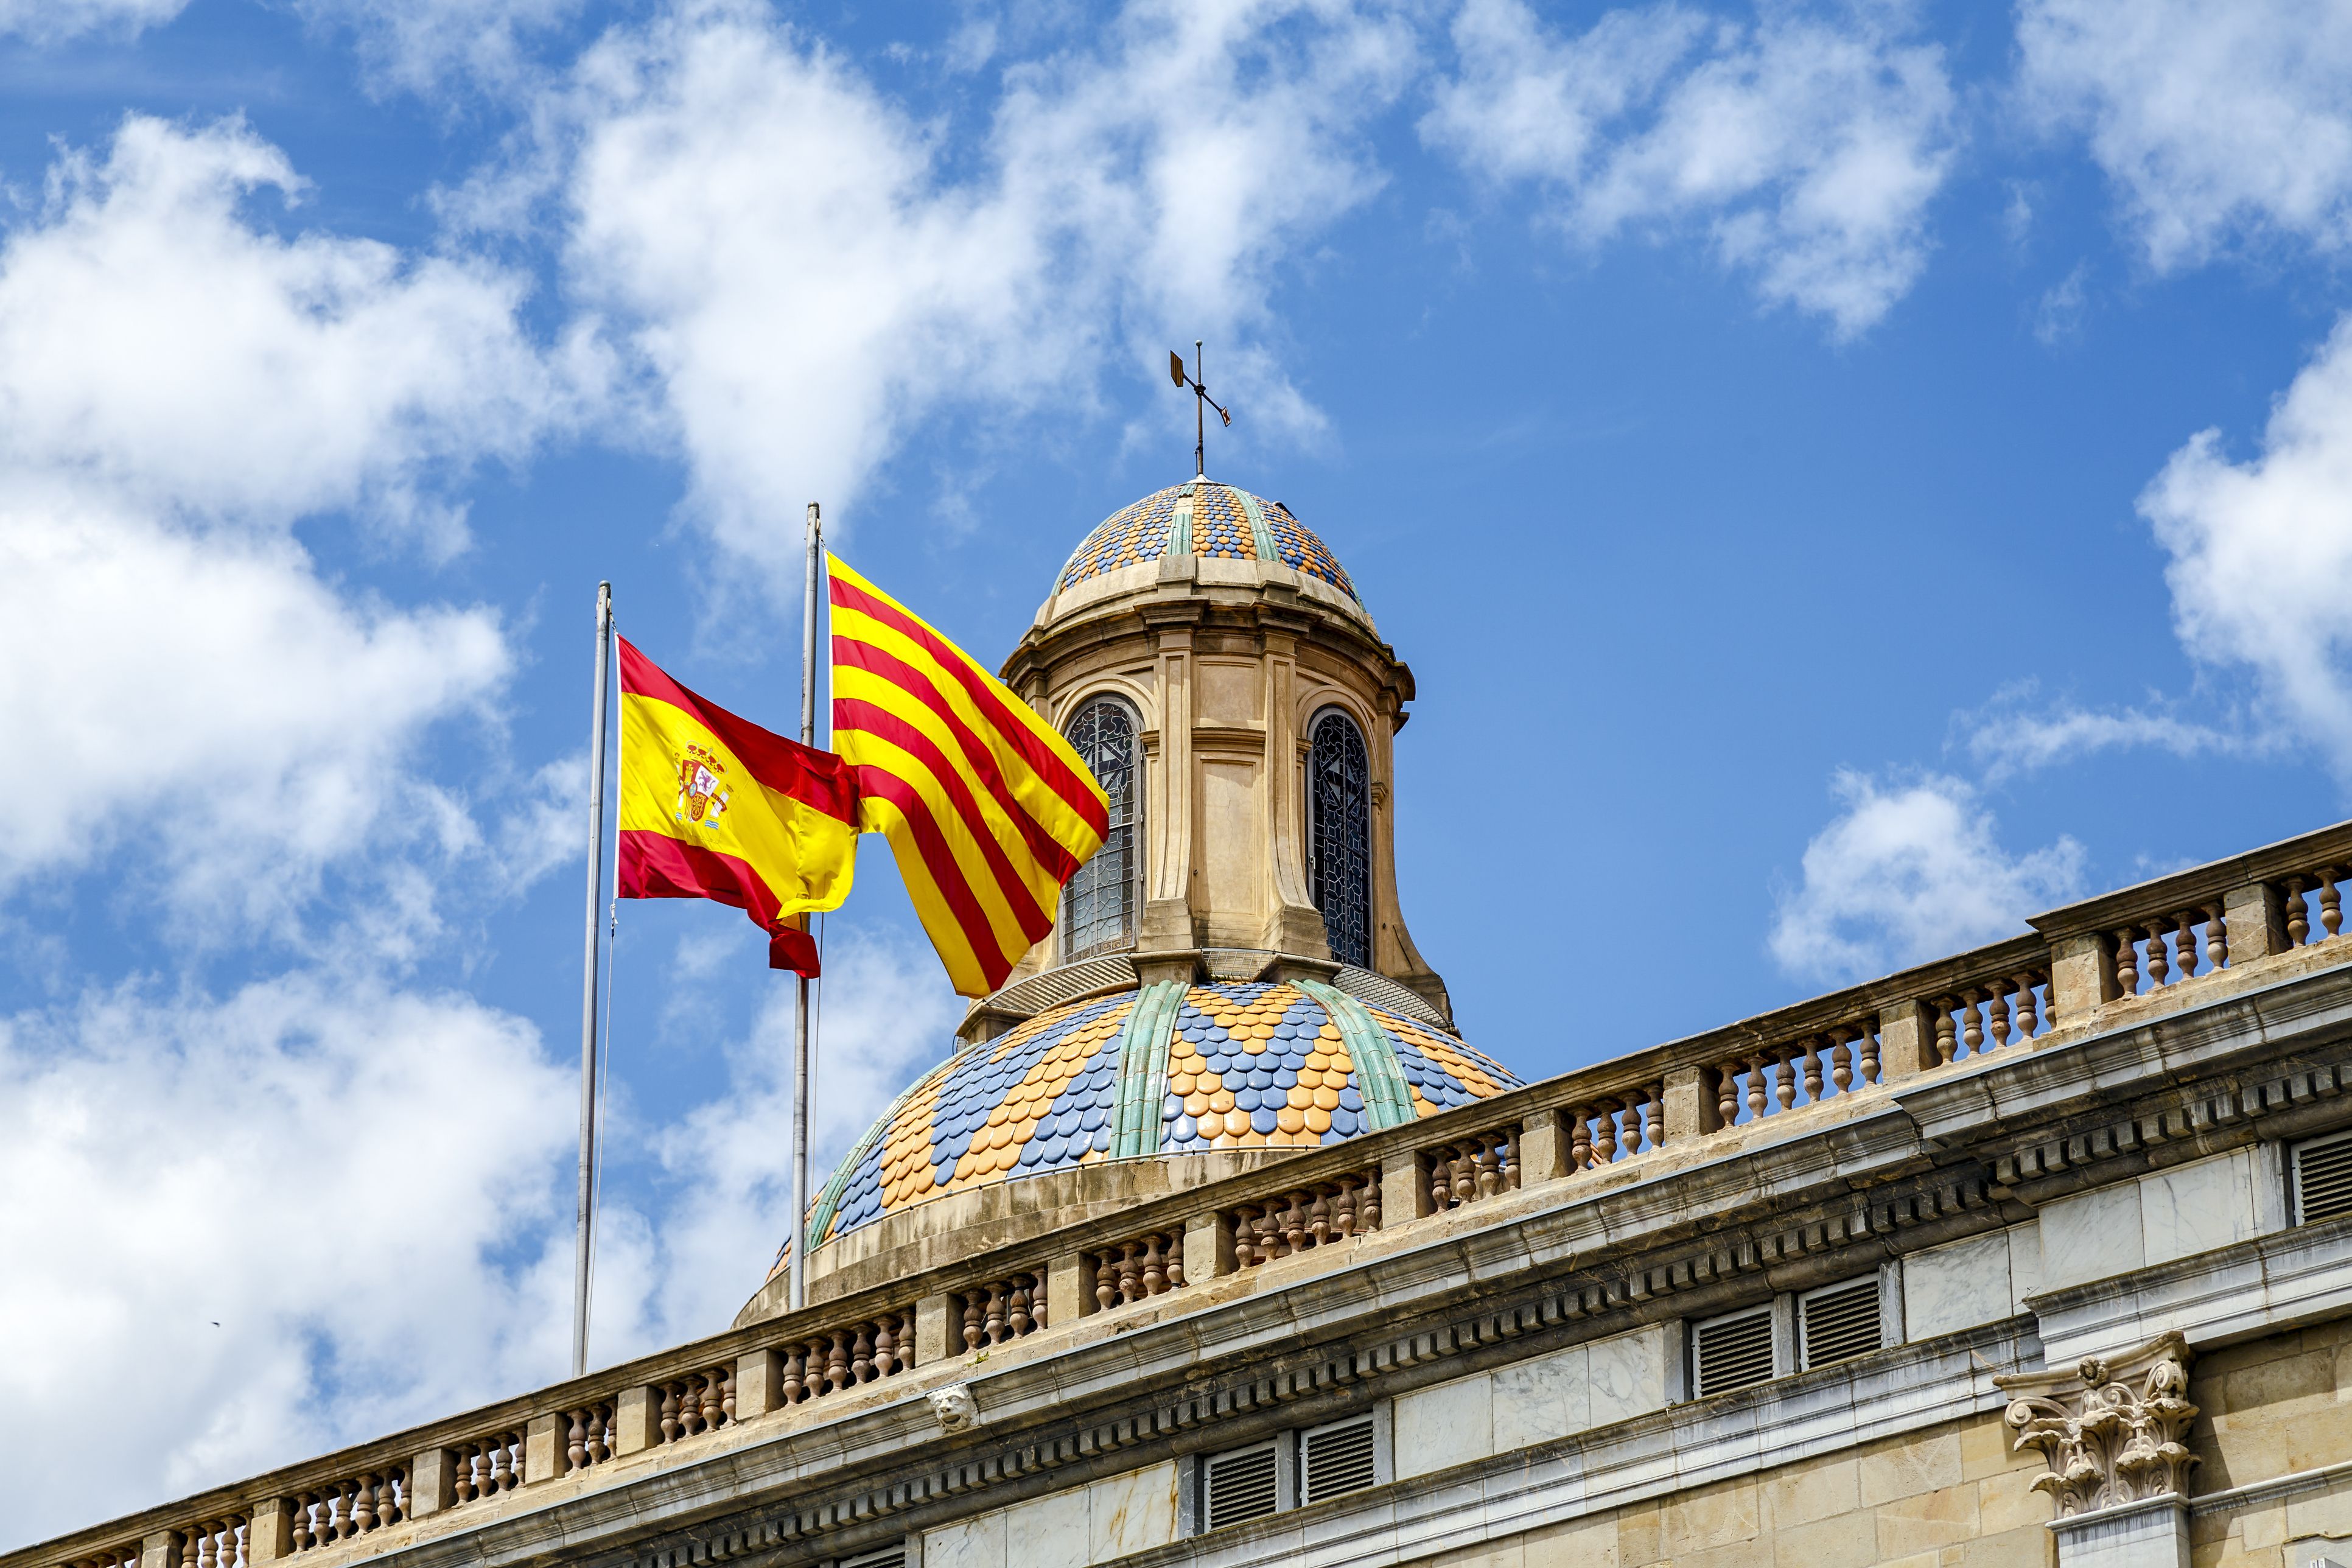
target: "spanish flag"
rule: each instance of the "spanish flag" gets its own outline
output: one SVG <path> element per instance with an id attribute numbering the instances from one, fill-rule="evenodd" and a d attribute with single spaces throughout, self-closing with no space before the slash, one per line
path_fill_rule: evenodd
<path id="1" fill-rule="evenodd" d="M 840 757 L 785 739 L 717 707 L 675 682 L 625 639 L 617 639 L 621 664 L 621 745 L 617 890 L 623 898 L 702 897 L 740 907 L 771 936 L 771 965 L 813 977 L 818 973 L 817 952 L 800 915 L 838 908 L 852 889 L 858 805 L 853 772 Z"/>
<path id="2" fill-rule="evenodd" d="M 1108 799 L 1074 748 L 998 680 L 919 618 L 828 553 L 832 630 L 834 743 L 856 771 L 862 827 L 887 835 L 920 919 L 960 994 L 982 997 L 1002 984 L 1016 963 L 1052 929 L 1061 889 L 1101 843 L 1108 830 Z"/>

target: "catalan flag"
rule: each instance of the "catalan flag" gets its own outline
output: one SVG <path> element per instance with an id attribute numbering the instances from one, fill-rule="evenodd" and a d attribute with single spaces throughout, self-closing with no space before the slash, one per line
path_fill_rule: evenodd
<path id="1" fill-rule="evenodd" d="M 1108 830 L 1108 799 L 1074 748 L 997 679 L 919 618 L 828 553 L 832 630 L 834 742 L 843 758 L 856 766 L 862 827 L 887 835 L 920 919 L 960 994 L 980 997 L 1002 984 L 1016 963 L 1051 930 L 1061 889 L 1101 843 Z"/>
<path id="2" fill-rule="evenodd" d="M 858 817 L 854 773 L 840 757 L 776 735 L 710 703 L 677 683 L 625 639 L 617 639 L 621 669 L 621 745 L 617 890 L 623 898 L 702 897 L 741 908 L 771 936 L 771 965 L 814 977 L 818 953 L 801 916 L 839 907 L 851 889 Z"/>

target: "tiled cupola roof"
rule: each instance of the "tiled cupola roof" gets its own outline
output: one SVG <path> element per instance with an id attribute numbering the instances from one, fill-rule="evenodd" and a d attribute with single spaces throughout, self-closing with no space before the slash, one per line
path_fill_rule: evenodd
<path id="1" fill-rule="evenodd" d="M 1512 1072 L 1441 1029 L 1319 985 L 1263 982 L 1224 982 L 1122 991 L 1052 1008 L 940 1066 L 910 1088 L 853 1149 L 809 1216 L 818 1243 L 933 1198 L 969 1188 L 1126 1156 L 1322 1145 L 1496 1095 L 1522 1083 Z M 1164 1091 L 1149 1091 L 1164 1070 Z"/>
<path id="2" fill-rule="evenodd" d="M 1063 568 L 1057 585 L 1062 591 L 1118 568 L 1186 551 L 1197 556 L 1238 559 L 1271 559 L 1332 585 L 1360 603 L 1349 577 L 1328 547 L 1282 504 L 1215 481 L 1198 480 L 1160 490 L 1111 515 L 1088 534 Z"/>

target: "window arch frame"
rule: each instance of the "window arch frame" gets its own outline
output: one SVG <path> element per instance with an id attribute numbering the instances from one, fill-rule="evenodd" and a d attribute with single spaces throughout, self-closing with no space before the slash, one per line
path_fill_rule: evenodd
<path id="1" fill-rule="evenodd" d="M 1081 721 L 1097 710 L 1108 710 L 1118 715 L 1128 726 L 1127 821 L 1118 823 L 1119 802 L 1111 802 L 1112 834 L 1127 833 L 1125 882 L 1128 893 L 1122 903 L 1118 934 L 1079 945 L 1074 914 L 1081 882 L 1097 868 L 1110 839 L 1068 880 L 1058 901 L 1056 932 L 1057 963 L 1072 963 L 1106 953 L 1132 951 L 1139 936 L 1144 887 L 1143 865 L 1146 767 L 1141 713 L 1134 700 L 1116 689 L 1099 689 L 1084 694 L 1070 704 L 1058 731 L 1087 762 L 1090 776 L 1094 774 L 1094 760 L 1080 747 L 1075 732 Z"/>
<path id="2" fill-rule="evenodd" d="M 1367 729 L 1360 716 L 1343 704 L 1325 700 L 1311 710 L 1305 731 L 1307 742 L 1302 794 L 1305 809 L 1306 868 L 1310 900 L 1324 918 L 1326 940 L 1332 958 L 1345 965 L 1371 970 L 1375 943 L 1374 832 L 1373 820 L 1375 789 L 1372 752 Z M 1346 726 L 1362 757 L 1362 774 L 1356 804 L 1360 811 L 1361 840 L 1355 847 L 1360 853 L 1360 952 L 1342 952 L 1326 900 L 1325 812 L 1318 778 L 1319 741 L 1325 726 L 1336 719 Z"/>

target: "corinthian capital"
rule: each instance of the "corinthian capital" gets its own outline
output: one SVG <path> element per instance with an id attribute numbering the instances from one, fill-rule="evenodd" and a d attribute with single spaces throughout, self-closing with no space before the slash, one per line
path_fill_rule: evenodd
<path id="1" fill-rule="evenodd" d="M 2039 1449 L 2049 1468 L 2031 1484 L 2052 1493 L 2063 1517 L 2187 1490 L 2188 1470 L 2199 1462 L 2182 1442 L 2198 1408 L 2186 1400 L 2191 1351 L 2179 1332 L 2169 1332 L 2119 1357 L 2085 1359 L 2073 1370 L 1995 1376 L 1994 1383 L 2011 1397 L 2004 1419 L 2018 1434 L 2014 1447 Z"/>

